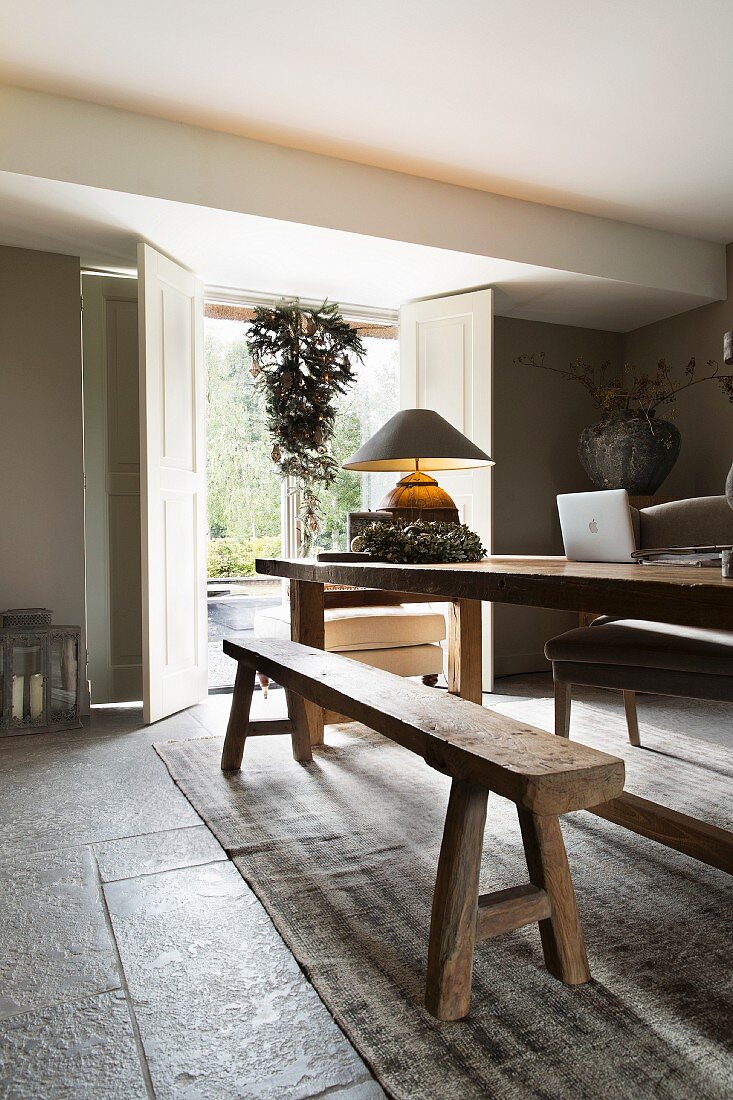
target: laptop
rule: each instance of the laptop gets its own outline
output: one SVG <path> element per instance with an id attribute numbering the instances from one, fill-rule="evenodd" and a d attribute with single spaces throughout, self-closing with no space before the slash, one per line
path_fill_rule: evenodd
<path id="1" fill-rule="evenodd" d="M 556 497 L 566 556 L 570 561 L 605 562 L 633 562 L 632 554 L 636 549 L 634 531 L 627 491 L 623 489 L 592 492 L 563 494 Z"/>

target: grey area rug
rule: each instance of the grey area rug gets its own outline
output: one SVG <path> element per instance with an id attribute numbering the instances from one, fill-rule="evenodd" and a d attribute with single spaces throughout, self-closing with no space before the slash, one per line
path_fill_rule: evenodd
<path id="1" fill-rule="evenodd" d="M 243 772 L 227 776 L 219 771 L 220 737 L 156 745 L 172 776 L 234 860 L 331 1012 L 390 1096 L 404 1100 L 443 1100 L 545 1098 L 719 1100 L 733 1096 L 731 878 L 583 812 L 565 816 L 563 830 L 575 881 L 593 978 L 587 986 L 568 989 L 544 970 L 536 925 L 477 946 L 471 1014 L 462 1023 L 438 1024 L 423 1007 L 429 915 L 449 781 L 414 756 L 358 725 L 328 729 L 326 746 L 307 767 L 293 763 L 287 738 L 254 738 L 247 744 Z M 623 723 L 576 702 L 572 736 L 627 758 L 627 789 L 730 826 L 733 753 L 644 725 L 644 750 L 626 746 Z M 493 795 L 489 800 L 481 887 L 484 892 L 527 881 L 515 807 Z M 553 718 L 549 700 L 503 702 L 497 709 L 549 729 Z"/>

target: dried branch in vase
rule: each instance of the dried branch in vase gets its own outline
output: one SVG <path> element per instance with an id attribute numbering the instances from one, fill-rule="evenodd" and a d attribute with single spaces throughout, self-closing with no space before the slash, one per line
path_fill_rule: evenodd
<path id="1" fill-rule="evenodd" d="M 676 414 L 674 406 L 678 395 L 696 385 L 710 381 L 715 382 L 727 398 L 733 403 L 733 374 L 721 374 L 719 364 L 714 360 L 706 361 L 707 373 L 699 374 L 695 357 L 691 358 L 683 370 L 682 377 L 675 377 L 674 372 L 665 359 L 659 360 L 653 373 L 647 373 L 631 363 L 626 363 L 620 372 L 614 372 L 610 360 L 596 366 L 580 358 L 571 363 L 567 369 L 546 364 L 544 351 L 537 354 L 524 354 L 514 358 L 514 364 L 551 371 L 566 380 L 578 383 L 587 389 L 593 401 L 604 413 L 633 412 L 651 417 L 663 406 L 666 417 L 672 420 Z"/>

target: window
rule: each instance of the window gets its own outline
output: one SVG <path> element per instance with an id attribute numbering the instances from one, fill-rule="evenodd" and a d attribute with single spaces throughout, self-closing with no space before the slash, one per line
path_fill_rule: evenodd
<path id="1" fill-rule="evenodd" d="M 210 542 L 209 574 L 220 576 L 252 572 L 254 556 L 276 556 L 280 551 L 280 480 L 273 466 L 263 398 L 250 373 L 251 362 L 246 343 L 247 319 L 250 311 L 243 307 L 206 304 L 205 349 L 207 372 L 208 506 Z M 334 455 L 339 465 L 399 409 L 399 387 L 397 330 L 394 325 L 358 323 L 366 351 L 363 364 L 357 364 L 357 380 L 351 391 L 340 399 L 333 446 Z M 332 487 L 319 491 L 324 522 L 318 541 L 321 549 L 345 548 L 347 511 L 375 509 L 395 480 L 389 474 L 358 474 L 340 471 Z"/>

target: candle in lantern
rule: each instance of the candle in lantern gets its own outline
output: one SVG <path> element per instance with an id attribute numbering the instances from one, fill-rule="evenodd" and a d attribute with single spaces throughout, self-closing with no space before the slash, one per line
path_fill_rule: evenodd
<path id="1" fill-rule="evenodd" d="M 30 717 L 32 721 L 36 721 L 43 716 L 44 708 L 44 678 L 41 673 L 31 674 L 30 681 Z"/>
<path id="2" fill-rule="evenodd" d="M 24 687 L 25 676 L 21 675 L 14 675 L 12 683 L 12 719 L 21 722 L 23 721 Z"/>

